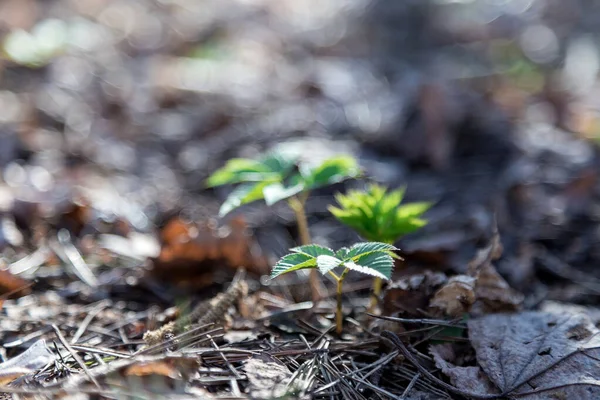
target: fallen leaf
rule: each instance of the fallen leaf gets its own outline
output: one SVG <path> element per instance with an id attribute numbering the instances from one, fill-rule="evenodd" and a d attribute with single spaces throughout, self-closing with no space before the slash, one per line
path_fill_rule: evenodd
<path id="1" fill-rule="evenodd" d="M 38 340 L 25 351 L 19 355 L 5 362 L 0 364 L 0 385 L 4 385 L 20 377 L 33 373 L 37 370 L 45 366 L 55 358 L 54 354 L 48 349 L 44 340 Z"/>
<path id="2" fill-rule="evenodd" d="M 20 297 L 30 293 L 29 287 L 31 286 L 30 282 L 6 270 L 0 270 L 0 296 L 5 295 L 13 297 Z M 3 299 L 0 297 L 0 301 Z"/>
<path id="3" fill-rule="evenodd" d="M 475 288 L 475 293 L 476 301 L 472 308 L 473 313 L 481 315 L 493 312 L 509 312 L 518 310 L 524 299 L 523 295 L 510 287 L 507 282 L 503 279 L 492 264 L 488 264 L 479 269 L 476 279 Z"/>
<path id="4" fill-rule="evenodd" d="M 475 278 L 465 275 L 458 275 L 451 278 L 442 288 L 437 291 L 430 302 L 429 307 L 437 310 L 443 314 L 454 317 L 458 317 L 469 311 L 475 300 Z"/>
<path id="5" fill-rule="evenodd" d="M 500 393 L 495 386 L 487 377 L 479 366 L 469 366 L 463 367 L 452 364 L 456 358 L 455 351 L 450 343 L 438 345 L 430 346 L 430 353 L 434 358 L 436 366 L 441 369 L 442 373 L 449 377 L 452 384 L 461 389 L 472 393 L 485 394 Z"/>
<path id="6" fill-rule="evenodd" d="M 255 399 L 270 399 L 285 398 L 293 394 L 293 387 L 288 386 L 291 380 L 292 374 L 285 365 L 272 361 L 267 361 L 257 358 L 252 358 L 245 362 L 243 368 L 249 383 L 249 397 Z"/>
<path id="7" fill-rule="evenodd" d="M 128 392 L 141 393 L 148 397 L 151 392 L 154 398 L 157 394 L 169 395 L 182 394 L 186 393 L 187 382 L 196 372 L 199 366 L 198 358 L 189 356 L 176 356 L 162 355 L 160 356 L 138 356 L 134 359 L 126 359 L 114 361 L 108 364 L 96 367 L 90 372 L 95 379 L 117 391 L 123 388 L 127 388 Z M 89 377 L 85 374 L 78 374 L 71 377 L 63 384 L 65 388 L 79 388 L 89 383 Z"/>
<path id="8" fill-rule="evenodd" d="M 417 274 L 404 277 L 391 283 L 387 288 L 384 295 L 383 307 L 384 315 L 389 315 L 393 313 L 403 312 L 412 315 L 417 315 L 418 311 L 426 309 L 432 296 L 439 287 L 447 281 L 446 275 L 440 272 L 426 271 L 420 274 Z"/>
<path id="9" fill-rule="evenodd" d="M 257 249 L 253 238 L 249 235 L 246 223 L 242 217 L 233 218 L 227 225 L 219 226 L 212 222 L 204 223 L 192 223 L 178 217 L 169 221 L 160 231 L 161 248 L 159 256 L 153 260 L 154 267 L 152 273 L 157 278 L 178 284 L 195 287 L 208 286 L 214 282 L 214 275 L 216 271 L 225 267 L 234 272 L 240 267 L 244 267 L 248 272 L 260 275 L 267 273 L 268 268 L 266 261 Z"/>
<path id="10" fill-rule="evenodd" d="M 474 258 L 470 261 L 467 269 L 470 276 L 475 277 L 475 303 L 472 308 L 473 313 L 480 315 L 492 312 L 508 312 L 518 310 L 524 298 L 522 294 L 511 288 L 498 272 L 491 262 L 500 258 L 502 254 L 503 249 L 499 235 L 496 227 L 494 227 L 494 233 L 488 245 L 477 252 Z"/>
<path id="11" fill-rule="evenodd" d="M 565 314 L 559 315 L 540 312 L 526 312 L 517 314 L 495 314 L 468 321 L 470 340 L 476 352 L 478 363 L 491 381 L 508 397 L 517 397 L 521 399 L 574 399 L 583 400 L 600 398 L 600 366 L 597 360 L 600 358 L 600 331 L 585 314 Z"/>

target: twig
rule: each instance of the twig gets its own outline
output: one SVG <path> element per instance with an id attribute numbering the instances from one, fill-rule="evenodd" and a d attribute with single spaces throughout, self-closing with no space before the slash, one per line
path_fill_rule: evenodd
<path id="1" fill-rule="evenodd" d="M 80 326 L 74 335 L 71 341 L 71 344 L 75 344 L 79 339 L 85 332 L 87 328 L 98 313 L 99 313 L 107 306 L 107 302 L 103 302 L 96 307 L 96 308 L 89 312 Z"/>
<path id="2" fill-rule="evenodd" d="M 465 325 L 460 323 L 460 320 L 451 321 L 432 319 L 410 319 L 395 317 L 384 316 L 380 316 L 369 313 L 366 314 L 369 316 L 380 319 L 396 322 L 404 323 L 423 324 L 443 326 L 450 327 L 466 327 Z"/>
<path id="3" fill-rule="evenodd" d="M 99 383 L 91 373 L 83 361 L 71 346 L 66 340 L 58 328 L 55 324 L 51 324 L 52 327 L 56 333 L 58 338 L 62 344 L 72 356 L 79 365 L 83 370 L 90 380 L 100 389 L 102 388 Z"/>
<path id="4" fill-rule="evenodd" d="M 412 378 L 409 384 L 401 395 L 400 400 L 405 400 L 412 390 L 416 384 L 421 375 L 419 372 L 418 373 L 414 375 L 413 380 Z"/>

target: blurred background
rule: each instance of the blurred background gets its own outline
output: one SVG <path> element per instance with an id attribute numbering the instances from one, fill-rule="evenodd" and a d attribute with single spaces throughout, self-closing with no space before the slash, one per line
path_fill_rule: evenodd
<path id="1" fill-rule="evenodd" d="M 594 303 L 600 294 L 598 287 L 570 289 L 568 281 L 555 292 L 547 284 L 561 277 L 564 262 L 588 279 L 600 261 L 600 157 L 599 36 L 600 2 L 593 0 L 402 0 L 1 0 L 0 9 L 1 60 L 0 65 L 0 194 L 2 263 L 16 273 L 23 273 L 23 265 L 14 263 L 37 248 L 52 229 L 67 227 L 83 255 L 95 246 L 85 240 L 107 234 L 133 238 L 132 233 L 151 234 L 174 216 L 193 222 L 212 217 L 231 188 L 205 189 L 203 180 L 232 156 L 252 157 L 279 143 L 306 148 L 310 156 L 341 152 L 356 155 L 369 178 L 392 187 L 407 185 L 407 201 L 423 200 L 436 202 L 427 216 L 430 225 L 400 242 L 410 265 L 464 271 L 476 248 L 489 238 L 496 220 L 506 250 L 498 268 L 513 286 L 563 300 Z M 279 257 L 296 241 L 292 212 L 281 206 L 273 211 L 260 204 L 238 210 L 266 257 Z M 335 247 L 357 239 L 328 215 L 326 206 L 343 185 L 317 191 L 307 204 L 314 241 Z M 166 238 L 152 242 L 135 242 L 141 256 L 157 257 Z"/>

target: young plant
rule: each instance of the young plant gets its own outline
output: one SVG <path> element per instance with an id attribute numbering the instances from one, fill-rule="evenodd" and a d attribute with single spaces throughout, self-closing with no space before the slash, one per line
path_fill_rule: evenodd
<path id="1" fill-rule="evenodd" d="M 210 176 L 207 181 L 207 186 L 211 187 L 229 184 L 239 184 L 222 205 L 219 211 L 219 216 L 224 216 L 232 210 L 245 204 L 260 200 L 264 200 L 269 206 L 286 199 L 288 204 L 294 213 L 298 227 L 301 244 L 308 245 L 311 241 L 305 210 L 305 204 L 311 190 L 336 183 L 358 176 L 360 172 L 359 166 L 354 158 L 349 156 L 338 156 L 327 159 L 318 165 L 298 164 L 297 158 L 278 153 L 269 153 L 257 160 L 238 158 L 229 160 L 225 165 Z M 311 271 L 310 282 L 313 300 L 318 300 L 320 283 L 315 271 Z"/>
<path id="2" fill-rule="evenodd" d="M 366 240 L 392 244 L 400 237 L 416 230 L 426 225 L 427 221 L 422 219 L 422 215 L 431 207 L 431 203 L 425 202 L 411 203 L 400 205 L 404 195 L 405 189 L 394 190 L 388 193 L 385 187 L 375 184 L 371 184 L 366 191 L 351 190 L 345 195 L 337 193 L 336 198 L 340 208 L 330 206 L 329 211 L 340 221 L 353 229 Z M 370 309 L 374 309 L 381 293 L 382 279 L 375 277 Z"/>
<path id="3" fill-rule="evenodd" d="M 394 253 L 396 248 L 390 244 L 375 242 L 357 243 L 348 249 L 344 247 L 335 252 L 328 248 L 314 244 L 306 245 L 290 249 L 291 253 L 281 258 L 272 270 L 271 278 L 290 272 L 302 269 L 311 268 L 317 270 L 322 274 L 330 274 L 337 283 L 336 332 L 341 335 L 343 325 L 342 302 L 342 284 L 348 272 L 352 270 L 373 276 L 379 279 L 390 280 L 394 264 L 393 258 L 399 257 Z M 333 271 L 337 268 L 342 268 L 340 275 Z"/>

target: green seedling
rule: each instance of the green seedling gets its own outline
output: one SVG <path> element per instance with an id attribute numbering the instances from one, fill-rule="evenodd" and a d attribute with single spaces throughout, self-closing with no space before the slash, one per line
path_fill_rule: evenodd
<path id="1" fill-rule="evenodd" d="M 336 199 L 340 208 L 330 206 L 329 211 L 340 221 L 353 229 L 366 240 L 385 243 L 390 245 L 396 242 L 399 237 L 412 232 L 426 225 L 427 221 L 421 217 L 431 206 L 429 202 L 419 202 L 400 205 L 404 196 L 405 188 L 389 192 L 385 187 L 375 184 L 371 184 L 366 191 L 351 190 L 346 194 L 337 194 Z M 370 309 L 374 309 L 381 294 L 382 282 L 381 278 L 375 277 Z"/>
<path id="2" fill-rule="evenodd" d="M 306 245 L 311 242 L 305 210 L 305 204 L 311 190 L 337 183 L 349 178 L 353 178 L 359 175 L 360 170 L 355 158 L 348 156 L 339 156 L 330 158 L 317 165 L 310 165 L 306 163 L 298 163 L 297 158 L 280 153 L 270 153 L 257 160 L 240 158 L 231 159 L 227 163 L 208 178 L 207 185 L 211 187 L 229 184 L 238 184 L 236 188 L 228 197 L 220 208 L 219 215 L 224 216 L 236 208 L 255 201 L 264 200 L 269 206 L 285 199 L 294 213 L 298 227 L 301 244 Z M 316 302 L 319 298 L 319 288 L 321 284 L 315 271 L 311 271 L 310 282 L 313 298 Z"/>
<path id="3" fill-rule="evenodd" d="M 329 248 L 313 244 L 298 247 L 290 249 L 291 253 L 281 258 L 272 270 L 271 278 L 297 270 L 309 268 L 317 270 L 323 275 L 328 274 L 333 277 L 337 284 L 336 332 L 341 335 L 343 325 L 342 302 L 342 285 L 347 274 L 352 270 L 381 279 L 390 280 L 394 264 L 393 258 L 399 257 L 393 252 L 397 250 L 393 245 L 379 242 L 366 242 L 356 244 L 349 248 L 344 247 L 335 252 Z M 343 269 L 339 274 L 333 271 L 337 268 Z"/>

